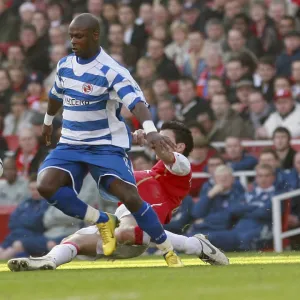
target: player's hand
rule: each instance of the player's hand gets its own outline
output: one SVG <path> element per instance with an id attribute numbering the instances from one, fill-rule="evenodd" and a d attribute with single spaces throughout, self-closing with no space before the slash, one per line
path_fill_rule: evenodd
<path id="1" fill-rule="evenodd" d="M 50 146 L 51 144 L 51 140 L 53 129 L 53 125 L 48 126 L 44 124 L 43 125 L 42 134 L 44 142 L 45 142 L 46 146 Z"/>
<path id="2" fill-rule="evenodd" d="M 146 135 L 147 142 L 150 147 L 155 150 L 160 151 L 173 151 L 171 152 L 175 151 L 176 147 L 173 143 L 168 137 L 161 135 L 157 132 L 151 132 Z"/>
<path id="3" fill-rule="evenodd" d="M 135 145 L 143 146 L 147 144 L 146 135 L 144 131 L 145 130 L 140 129 L 138 130 L 137 130 L 133 133 L 132 134 L 132 144 Z"/>

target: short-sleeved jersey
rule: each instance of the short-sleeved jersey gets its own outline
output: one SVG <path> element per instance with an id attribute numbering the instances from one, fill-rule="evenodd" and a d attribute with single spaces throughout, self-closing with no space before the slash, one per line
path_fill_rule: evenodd
<path id="1" fill-rule="evenodd" d="M 49 97 L 58 101 L 63 102 L 63 116 L 62 135 L 59 143 L 78 145 L 112 145 L 128 149 L 131 145 L 131 136 L 130 132 L 121 116 L 121 108 L 123 104 L 131 111 L 139 101 L 147 104 L 145 98 L 140 88 L 127 69 L 119 64 L 102 49 L 101 49 L 98 55 L 85 63 L 79 63 L 78 57 L 73 54 L 63 58 L 59 62 L 57 66 L 57 72 L 55 82 L 49 93 Z"/>
<path id="2" fill-rule="evenodd" d="M 135 171 L 134 173 L 137 185 L 138 191 L 143 200 L 154 206 L 167 202 L 165 206 L 167 210 L 168 219 L 170 219 L 172 211 L 179 206 L 186 195 L 188 195 L 190 189 L 192 176 L 190 163 L 186 157 L 181 154 L 174 152 L 175 161 L 172 166 L 167 166 L 160 160 L 151 170 L 143 171 Z"/>

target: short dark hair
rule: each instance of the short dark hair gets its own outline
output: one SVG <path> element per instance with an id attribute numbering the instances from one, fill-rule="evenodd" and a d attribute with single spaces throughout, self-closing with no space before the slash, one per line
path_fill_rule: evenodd
<path id="1" fill-rule="evenodd" d="M 287 135 L 289 140 L 291 140 L 291 134 L 289 130 L 287 128 L 283 127 L 277 127 L 274 131 L 272 137 L 274 139 L 276 133 L 283 133 Z"/>
<path id="2" fill-rule="evenodd" d="M 284 15 L 281 20 L 288 20 L 292 22 L 294 26 L 296 25 L 296 21 L 294 17 L 289 15 Z"/>
<path id="3" fill-rule="evenodd" d="M 246 24 L 250 25 L 251 21 L 250 23 L 250 18 L 246 15 L 248 14 L 243 13 L 239 13 L 233 17 L 232 23 L 233 25 L 236 21 L 236 20 L 240 19 L 244 20 Z"/>
<path id="4" fill-rule="evenodd" d="M 263 64 L 272 66 L 274 69 L 275 67 L 276 58 L 272 56 L 263 56 L 259 59 L 258 64 Z"/>
<path id="5" fill-rule="evenodd" d="M 195 128 L 199 129 L 199 130 L 202 134 L 203 135 L 204 135 L 205 137 L 206 133 L 202 125 L 197 121 L 191 121 L 187 123 L 186 127 L 190 129 L 191 128 Z"/>
<path id="6" fill-rule="evenodd" d="M 279 158 L 277 153 L 274 149 L 270 148 L 265 148 L 261 151 L 260 156 L 264 154 L 272 154 L 277 161 L 279 161 Z"/>
<path id="7" fill-rule="evenodd" d="M 169 121 L 162 124 L 161 130 L 171 130 L 174 132 L 175 136 L 176 143 L 184 143 L 185 145 L 185 149 L 183 153 L 183 155 L 187 157 L 193 149 L 194 146 L 193 139 L 191 132 L 183 123 L 176 121 Z"/>
<path id="8" fill-rule="evenodd" d="M 185 83 L 189 82 L 194 86 L 192 87 L 196 88 L 196 84 L 193 78 L 189 76 L 181 76 L 179 80 L 179 82 L 183 82 Z"/>
<path id="9" fill-rule="evenodd" d="M 290 87 L 292 84 L 291 79 L 289 77 L 282 75 L 278 75 L 280 76 L 276 76 L 274 80 L 274 85 L 276 81 L 281 79 L 285 80 L 289 83 Z"/>
<path id="10" fill-rule="evenodd" d="M 31 31 L 36 35 L 37 35 L 37 31 L 34 25 L 30 24 L 24 24 L 26 25 L 22 25 L 20 32 L 22 32 L 26 30 L 30 30 Z"/>

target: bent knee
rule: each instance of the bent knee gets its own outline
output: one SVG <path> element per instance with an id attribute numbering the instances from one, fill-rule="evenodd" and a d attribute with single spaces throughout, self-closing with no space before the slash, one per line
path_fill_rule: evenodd
<path id="1" fill-rule="evenodd" d="M 143 201 L 140 197 L 137 192 L 135 193 L 131 193 L 125 194 L 122 200 L 123 204 L 127 207 L 130 212 L 136 212 L 139 210 L 143 203 Z"/>

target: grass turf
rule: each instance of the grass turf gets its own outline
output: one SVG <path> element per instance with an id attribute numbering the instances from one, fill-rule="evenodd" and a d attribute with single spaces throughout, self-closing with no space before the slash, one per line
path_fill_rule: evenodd
<path id="1" fill-rule="evenodd" d="M 298 282 L 300 278 L 300 253 L 287 253 L 280 255 L 269 253 L 255 254 L 233 254 L 229 255 L 231 263 L 229 267 L 214 267 L 202 264 L 199 260 L 187 257 L 182 258 L 186 266 L 182 269 L 167 269 L 161 257 L 147 257 L 123 261 L 108 262 L 104 261 L 86 262 L 76 261 L 60 268 L 56 271 L 46 271 L 13 273 L 9 272 L 4 262 L 0 264 L 0 300 L 99 300 L 119 300 L 128 299 L 159 300 L 163 299 L 178 300 L 206 299 L 235 300 L 254 300 L 300 299 L 300 287 Z"/>

